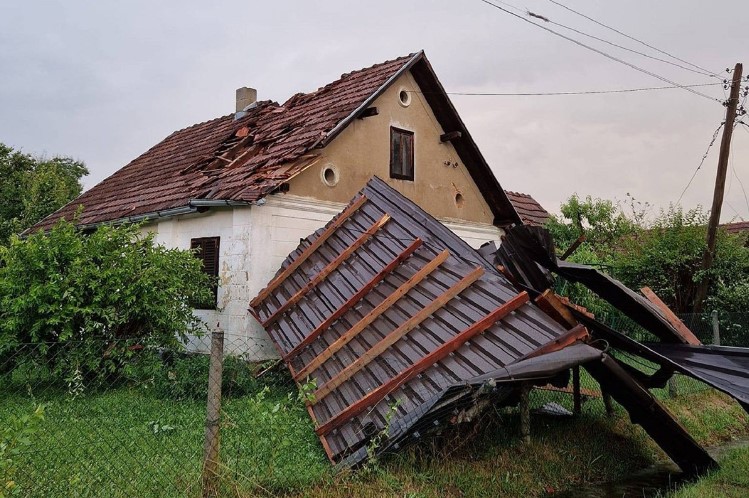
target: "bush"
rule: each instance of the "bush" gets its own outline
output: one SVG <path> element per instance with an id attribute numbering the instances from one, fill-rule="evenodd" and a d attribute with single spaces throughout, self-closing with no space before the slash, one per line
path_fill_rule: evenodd
<path id="1" fill-rule="evenodd" d="M 12 367 L 21 360 L 49 365 L 55 377 L 62 381 L 74 374 L 89 380 L 115 377 L 127 370 L 140 351 L 158 348 L 178 348 L 187 334 L 199 334 L 202 326 L 188 303 L 206 298 L 210 291 L 210 277 L 203 272 L 200 262 L 190 251 L 170 249 L 154 244 L 153 234 L 143 235 L 138 225 L 102 226 L 89 235 L 80 233 L 73 224 L 61 221 L 49 233 L 36 233 L 23 240 L 14 237 L 8 247 L 0 247 L 0 364 Z M 22 343 L 36 346 L 22 348 L 28 352 L 24 358 L 8 358 Z"/>
<path id="2" fill-rule="evenodd" d="M 14 480 L 14 476 L 17 470 L 15 460 L 22 452 L 23 447 L 31 445 L 32 437 L 37 431 L 39 426 L 44 419 L 44 406 L 38 406 L 32 414 L 19 416 L 12 415 L 5 421 L 0 431 L 0 498 L 16 494 L 20 491 Z"/>
<path id="3" fill-rule="evenodd" d="M 160 397 L 178 400 L 204 400 L 207 394 L 210 357 L 208 355 L 184 353 L 180 354 L 169 354 L 164 358 L 164 362 L 161 367 L 156 369 L 152 378 L 155 394 Z M 255 377 L 255 373 L 260 370 L 257 364 L 249 363 L 238 357 L 226 356 L 223 363 L 222 390 L 224 398 L 238 397 L 257 392 L 263 387 Z M 270 379 L 264 378 L 265 384 Z"/>

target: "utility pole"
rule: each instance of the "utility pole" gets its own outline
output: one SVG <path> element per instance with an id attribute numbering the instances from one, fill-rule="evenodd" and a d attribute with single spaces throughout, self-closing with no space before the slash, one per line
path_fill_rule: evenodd
<path id="1" fill-rule="evenodd" d="M 726 175 L 733 129 L 739 98 L 742 76 L 742 63 L 737 63 L 734 68 L 730 96 L 728 102 L 719 156 L 717 173 L 707 235 L 707 247 L 703 257 L 702 270 L 705 271 L 709 270 L 713 263 L 717 230 L 719 223 L 724 195 Z M 710 280 L 706 275 L 698 285 L 693 306 L 695 312 L 701 312 L 708 289 Z"/>

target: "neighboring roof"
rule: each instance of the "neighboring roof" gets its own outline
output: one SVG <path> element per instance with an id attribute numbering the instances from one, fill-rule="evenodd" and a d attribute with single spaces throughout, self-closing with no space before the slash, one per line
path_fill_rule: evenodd
<path id="1" fill-rule="evenodd" d="M 514 207 L 524 224 L 536 226 L 543 226 L 550 217 L 549 212 L 544 209 L 533 197 L 527 194 L 505 190 L 505 193 Z"/>
<path id="2" fill-rule="evenodd" d="M 729 233 L 736 234 L 745 232 L 749 232 L 749 221 L 740 221 L 742 222 L 737 222 L 722 224 L 721 227 L 725 228 Z"/>
<path id="3" fill-rule="evenodd" d="M 294 95 L 282 105 L 268 101 L 260 102 L 235 122 L 233 114 L 195 125 L 176 132 L 106 179 L 36 225 L 34 229 L 50 227 L 58 218 L 71 219 L 80 205 L 85 206 L 78 223 L 85 225 L 124 219 L 136 219 L 164 211 L 198 205 L 193 200 L 209 200 L 251 203 L 273 192 L 292 177 L 314 162 L 313 149 L 325 146 L 368 107 L 403 72 L 410 70 L 446 131 L 461 131 L 462 137 L 453 144 L 494 213 L 497 224 L 511 224 L 520 220 L 446 95 L 422 51 L 345 74 L 339 79 L 311 93 Z"/>
<path id="4" fill-rule="evenodd" d="M 542 350 L 546 353 L 570 344 L 559 339 L 569 332 L 535 306 L 486 259 L 438 221 L 376 177 L 370 181 L 349 206 L 324 228 L 309 237 L 287 258 L 270 284 L 251 303 L 251 312 L 262 323 L 298 383 L 316 379 L 315 399 L 309 410 L 328 456 L 336 463 L 355 464 L 367 457 L 367 441 L 386 427 L 390 428 L 388 445 L 420 432 L 422 424 L 433 427 L 456 416 L 461 405 L 489 392 L 472 391 L 468 384 L 491 378 L 508 378 L 506 368 Z M 391 420 L 386 420 L 396 399 L 400 404 Z"/>

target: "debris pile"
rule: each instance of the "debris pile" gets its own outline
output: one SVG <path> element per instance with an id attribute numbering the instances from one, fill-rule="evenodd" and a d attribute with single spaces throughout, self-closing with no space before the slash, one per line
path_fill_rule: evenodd
<path id="1" fill-rule="evenodd" d="M 374 177 L 351 203 L 325 227 L 307 238 L 284 262 L 275 277 L 250 304 L 250 312 L 262 323 L 297 384 L 315 385 L 308 409 L 328 458 L 339 466 L 355 466 L 366 460 L 371 440 L 378 438 L 377 452 L 394 451 L 444 426 L 468 420 L 490 405 L 516 404 L 530 385 L 568 386 L 570 368 L 581 365 L 601 384 L 602 390 L 627 409 L 633 422 L 641 425 L 685 472 L 702 472 L 716 464 L 647 389 L 664 384 L 675 371 L 698 378 L 737 398 L 749 408 L 749 350 L 703 346 L 662 308 L 594 269 L 558 260 L 549 233 L 540 227 L 518 226 L 508 232 L 499 249 L 488 245 L 477 251 L 428 214 L 379 179 Z M 601 324 L 589 313 L 551 292 L 554 275 L 584 284 L 661 339 L 661 343 L 644 345 Z M 657 363 L 661 368 L 650 377 L 611 357 L 608 348 L 620 349 Z"/>

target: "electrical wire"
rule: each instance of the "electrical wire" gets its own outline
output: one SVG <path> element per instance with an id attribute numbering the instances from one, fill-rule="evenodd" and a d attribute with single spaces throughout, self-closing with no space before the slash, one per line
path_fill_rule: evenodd
<path id="1" fill-rule="evenodd" d="M 714 77 L 721 78 L 716 73 L 666 52 L 621 31 L 605 24 L 593 18 L 571 8 L 555 0 L 548 0 L 552 3 L 605 28 L 610 30 L 624 37 L 641 44 L 657 52 L 662 54 L 707 73 Z"/>
<path id="2" fill-rule="evenodd" d="M 708 146 L 698 166 L 687 184 L 681 193 L 678 199 L 675 204 L 679 204 L 683 196 L 691 184 L 695 177 L 698 171 L 700 170 L 706 159 L 712 146 L 713 146 L 717 138 L 719 131 L 723 127 L 724 123 L 722 122 L 716 129 Z"/>
<path id="3" fill-rule="evenodd" d="M 646 87 L 623 89 L 576 91 L 544 92 L 521 92 L 517 93 L 501 92 L 444 92 L 448 95 L 465 96 L 552 96 L 575 95 L 591 95 L 606 94 L 627 93 L 662 90 L 699 87 L 722 85 L 724 83 L 704 83 L 700 84 L 696 84 L 672 86 Z M 423 94 L 426 92 L 412 91 L 408 93 L 419 93 Z"/>
<path id="4" fill-rule="evenodd" d="M 734 166 L 732 150 L 733 150 L 733 141 L 731 144 L 731 151 L 729 154 L 731 170 L 732 170 L 734 176 L 739 183 L 743 193 L 747 209 L 749 214 L 749 198 L 745 189 L 744 185 L 742 181 L 738 175 Z M 734 124 L 734 130 L 739 123 L 742 123 L 742 121 L 739 121 Z"/>
<path id="5" fill-rule="evenodd" d="M 683 89 L 699 96 L 722 104 L 722 101 L 698 91 L 680 84 L 676 82 L 646 69 L 640 67 L 575 39 L 558 32 L 552 29 L 532 21 L 524 17 L 502 7 L 488 0 L 479 0 L 479 1 L 530 24 L 596 53 L 616 62 L 623 64 L 637 71 Z"/>
<path id="6" fill-rule="evenodd" d="M 521 9 L 502 0 L 494 0 L 499 3 L 515 10 L 523 14 L 563 28 L 581 35 L 629 52 L 651 59 L 698 74 L 705 76 L 721 78 L 714 73 L 709 71 L 689 67 L 636 50 L 621 45 L 613 42 L 590 34 L 558 22 L 552 20 L 546 16 L 537 14 L 526 9 Z"/>

